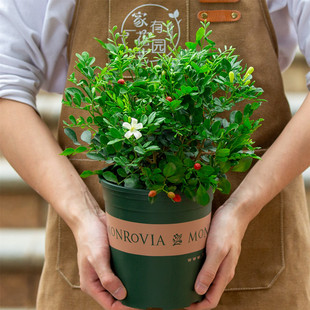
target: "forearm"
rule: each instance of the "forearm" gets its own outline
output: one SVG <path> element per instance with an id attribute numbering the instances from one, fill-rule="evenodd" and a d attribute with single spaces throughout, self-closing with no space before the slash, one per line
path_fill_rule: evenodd
<path id="1" fill-rule="evenodd" d="M 248 221 L 252 220 L 267 203 L 291 181 L 298 175 L 304 171 L 310 164 L 310 94 L 308 94 L 302 106 L 289 123 L 278 138 L 252 169 L 238 188 L 227 202 L 240 209 L 244 215 L 248 217 Z"/>
<path id="2" fill-rule="evenodd" d="M 0 128 L 0 149 L 6 158 L 26 182 L 32 187 L 47 201 L 51 204 L 72 229 L 77 225 L 82 217 L 81 214 L 85 217 L 96 213 L 99 207 L 76 171 L 67 158 L 63 156 L 59 155 L 62 151 L 60 147 L 48 128 L 35 111 L 31 107 L 21 103 L 8 100 L 0 99 L 0 113 L 1 117 Z"/>

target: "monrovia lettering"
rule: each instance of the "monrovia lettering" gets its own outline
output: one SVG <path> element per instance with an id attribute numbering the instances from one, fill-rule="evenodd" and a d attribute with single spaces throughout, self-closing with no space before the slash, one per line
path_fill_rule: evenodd
<path id="1" fill-rule="evenodd" d="M 145 245 L 156 246 L 165 246 L 165 243 L 163 238 L 162 235 L 158 235 L 146 233 L 132 233 L 124 229 L 122 229 L 116 228 L 112 226 L 108 226 L 108 233 L 110 236 L 115 238 L 124 242 L 133 243 L 141 243 Z"/>
<path id="2" fill-rule="evenodd" d="M 198 240 L 204 238 L 202 239 L 206 239 L 207 237 L 208 231 L 206 227 L 203 228 L 199 230 L 194 232 L 195 233 L 190 232 L 188 240 L 188 243 L 198 241 Z"/>

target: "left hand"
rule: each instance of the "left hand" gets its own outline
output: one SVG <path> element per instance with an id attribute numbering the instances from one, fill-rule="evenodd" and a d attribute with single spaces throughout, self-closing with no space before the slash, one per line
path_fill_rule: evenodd
<path id="1" fill-rule="evenodd" d="M 216 211 L 212 219 L 206 246 L 206 260 L 197 278 L 195 285 L 196 292 L 201 295 L 205 295 L 205 298 L 201 302 L 193 304 L 186 309 L 193 310 L 206 310 L 213 309 L 217 306 L 226 286 L 233 279 L 236 267 L 241 251 L 241 243 L 249 221 L 238 213 L 237 209 L 228 203 L 226 203 Z"/>

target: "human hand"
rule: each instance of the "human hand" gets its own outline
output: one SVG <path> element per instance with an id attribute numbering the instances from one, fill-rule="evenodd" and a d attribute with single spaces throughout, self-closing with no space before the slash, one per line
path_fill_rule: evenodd
<path id="1" fill-rule="evenodd" d="M 193 304 L 186 309 L 193 310 L 206 310 L 213 309 L 217 306 L 226 286 L 233 279 L 236 267 L 241 251 L 241 242 L 248 224 L 249 223 L 247 219 L 240 216 L 232 206 L 227 204 L 227 205 L 220 207 L 215 213 L 212 220 L 206 246 L 206 260 L 196 280 L 195 287 L 196 292 L 201 295 L 205 295 L 204 299 L 201 302 Z"/>
<path id="2" fill-rule="evenodd" d="M 120 301 L 126 297 L 127 292 L 120 279 L 112 272 L 110 265 L 110 253 L 106 223 L 106 217 L 104 212 L 100 210 L 97 215 L 86 216 L 82 226 L 74 233 L 76 239 L 78 250 L 78 262 L 80 277 L 81 290 L 89 295 L 101 305 L 106 310 L 120 310 L 133 309 L 123 305 Z"/>

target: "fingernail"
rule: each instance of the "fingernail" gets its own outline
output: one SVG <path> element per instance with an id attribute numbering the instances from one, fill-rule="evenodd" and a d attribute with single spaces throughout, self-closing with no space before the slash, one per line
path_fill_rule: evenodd
<path id="1" fill-rule="evenodd" d="M 200 282 L 196 284 L 195 289 L 197 293 L 197 294 L 202 295 L 204 295 L 207 291 L 208 287 L 203 284 L 203 283 Z"/>
<path id="2" fill-rule="evenodd" d="M 125 288 L 121 286 L 122 287 L 120 287 L 115 291 L 113 295 L 116 299 L 121 300 L 125 298 L 127 293 L 126 292 Z"/>

